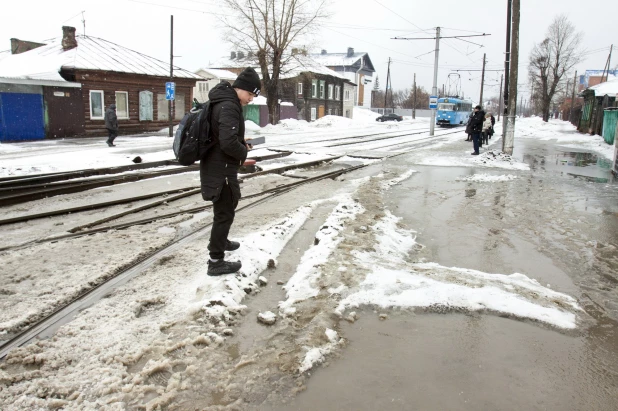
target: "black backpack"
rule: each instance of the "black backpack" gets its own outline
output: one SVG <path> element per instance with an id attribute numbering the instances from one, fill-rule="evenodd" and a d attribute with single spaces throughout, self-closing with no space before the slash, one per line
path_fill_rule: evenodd
<path id="1" fill-rule="evenodd" d="M 173 145 L 173 150 L 176 158 L 181 165 L 186 166 L 191 165 L 200 160 L 214 143 L 210 133 L 210 116 L 211 118 L 210 101 L 202 104 L 196 104 L 194 108 L 188 113 L 182 119 L 175 134 Z"/>

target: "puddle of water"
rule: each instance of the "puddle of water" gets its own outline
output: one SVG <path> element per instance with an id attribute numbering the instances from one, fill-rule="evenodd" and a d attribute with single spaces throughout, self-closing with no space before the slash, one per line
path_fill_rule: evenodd
<path id="1" fill-rule="evenodd" d="M 615 374 L 603 363 L 593 358 L 585 337 L 570 337 L 533 325 L 493 316 L 437 315 L 391 314 L 387 321 L 380 321 L 374 312 L 363 312 L 359 321 L 352 325 L 343 324 L 342 334 L 350 341 L 340 357 L 330 362 L 330 366 L 315 370 L 308 383 L 308 389 L 284 408 L 268 408 L 304 411 L 323 409 L 354 410 L 430 410 L 533 409 L 556 410 L 574 409 L 615 410 L 615 400 L 618 390 Z"/>

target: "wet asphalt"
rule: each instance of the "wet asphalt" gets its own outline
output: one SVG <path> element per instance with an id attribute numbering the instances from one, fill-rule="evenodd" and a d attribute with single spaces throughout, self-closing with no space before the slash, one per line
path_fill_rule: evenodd
<path id="1" fill-rule="evenodd" d="M 535 323 L 483 314 L 443 314 L 391 312 L 387 321 L 379 321 L 377 312 L 367 309 L 360 312 L 360 320 L 353 324 L 344 324 L 341 333 L 349 342 L 340 357 L 313 371 L 306 389 L 285 410 L 618 410 L 618 185 L 610 171 L 611 163 L 593 153 L 561 147 L 550 141 L 517 140 L 513 157 L 530 164 L 530 172 L 482 168 L 416 166 L 405 155 L 388 161 L 396 171 L 408 166 L 420 172 L 392 189 L 385 205 L 408 226 L 418 231 L 417 243 L 424 245 L 410 259 L 503 274 L 521 272 L 555 290 L 575 296 L 584 310 L 576 332 L 565 332 Z M 476 173 L 518 176 L 515 181 L 496 183 L 458 181 L 460 177 Z"/>

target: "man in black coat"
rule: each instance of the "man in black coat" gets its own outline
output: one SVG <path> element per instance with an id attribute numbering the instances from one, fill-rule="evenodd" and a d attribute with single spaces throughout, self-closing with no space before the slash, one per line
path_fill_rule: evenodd
<path id="1" fill-rule="evenodd" d="M 470 120 L 470 129 L 472 133 L 472 137 L 474 149 L 473 155 L 479 155 L 479 145 L 480 147 L 482 129 L 485 115 L 484 111 L 481 110 L 481 106 L 477 105 L 474 109 L 473 114 Z"/>
<path id="2" fill-rule="evenodd" d="M 241 244 L 229 240 L 228 235 L 235 216 L 235 210 L 241 195 L 237 174 L 239 168 L 244 162 L 251 147 L 244 138 L 245 126 L 242 107 L 252 101 L 260 92 L 261 85 L 259 77 L 253 68 L 247 68 L 241 73 L 233 84 L 223 82 L 214 87 L 209 93 L 211 111 L 210 128 L 215 143 L 200 162 L 201 189 L 204 200 L 213 202 L 214 217 L 209 246 L 210 256 L 208 264 L 208 274 L 213 276 L 234 273 L 240 270 L 242 263 L 224 260 L 225 252 L 238 249 Z"/>
<path id="3" fill-rule="evenodd" d="M 116 104 L 111 104 L 106 111 L 104 116 L 105 126 L 108 131 L 108 139 L 106 143 L 110 147 L 115 146 L 113 143 L 114 139 L 118 136 L 118 122 L 116 112 Z"/>

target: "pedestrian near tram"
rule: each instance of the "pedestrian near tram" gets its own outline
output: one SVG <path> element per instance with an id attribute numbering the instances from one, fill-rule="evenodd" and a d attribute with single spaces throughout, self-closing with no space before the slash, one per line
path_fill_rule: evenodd
<path id="1" fill-rule="evenodd" d="M 485 119 L 483 123 L 482 134 L 483 145 L 484 144 L 488 144 L 488 140 L 491 132 L 492 126 L 491 119 L 491 115 L 492 114 L 488 113 L 485 115 Z"/>
<path id="2" fill-rule="evenodd" d="M 482 144 L 481 137 L 484 119 L 484 111 L 481 110 L 481 106 L 477 105 L 474 109 L 472 117 L 470 121 L 470 127 L 472 134 L 472 139 L 473 143 L 474 151 L 471 155 L 479 155 L 479 148 Z"/>
<path id="3" fill-rule="evenodd" d="M 243 265 L 238 261 L 225 261 L 225 251 L 234 251 L 240 247 L 240 243 L 227 239 L 235 216 L 235 210 L 241 197 L 241 193 L 237 175 L 239 167 L 243 164 L 251 147 L 248 143 L 249 139 L 245 139 L 245 126 L 242 108 L 260 94 L 261 83 L 258 75 L 253 68 L 246 68 L 232 84 L 225 81 L 220 83 L 209 92 L 210 110 L 210 130 L 214 143 L 200 162 L 200 175 L 202 196 L 204 200 L 213 202 L 213 223 L 208 247 L 210 258 L 208 262 L 208 275 L 214 276 L 238 272 Z"/>

